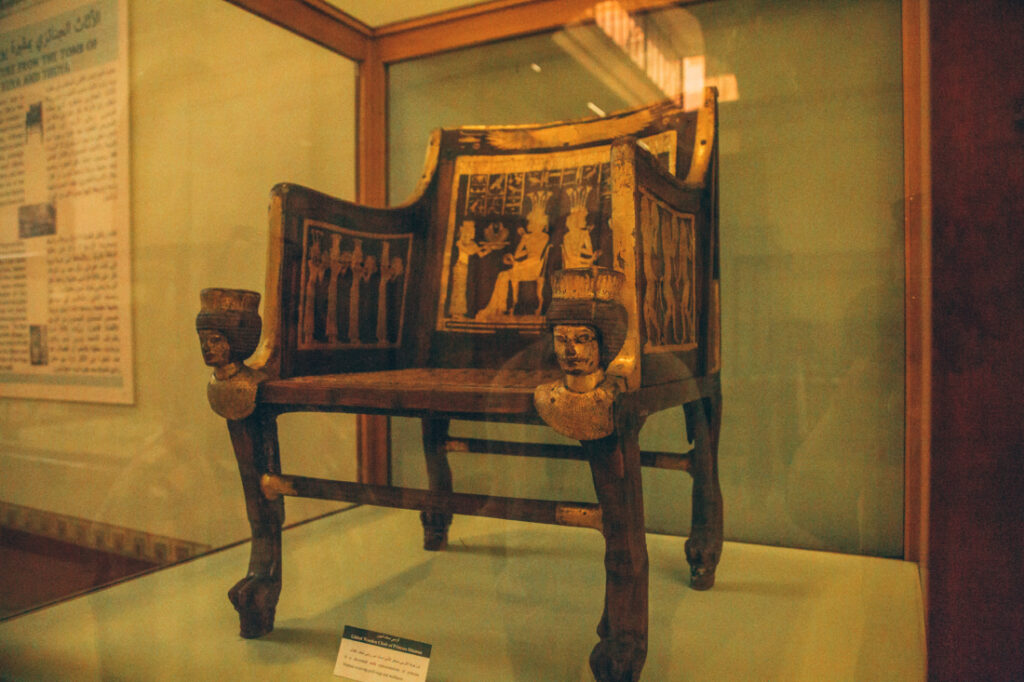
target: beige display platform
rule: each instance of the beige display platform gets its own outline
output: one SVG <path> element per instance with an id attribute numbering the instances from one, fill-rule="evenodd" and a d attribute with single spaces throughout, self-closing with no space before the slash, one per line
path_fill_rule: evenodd
<path id="1" fill-rule="evenodd" d="M 284 531 L 286 579 L 273 632 L 255 641 L 239 638 L 237 616 L 225 596 L 249 550 L 241 545 L 0 623 L 0 680 L 211 680 L 215 679 L 338 680 L 332 673 L 343 627 L 347 624 L 433 644 L 428 680 L 457 682 L 474 681 L 572 682 L 592 680 L 587 661 L 604 592 L 602 535 L 577 529 L 459 516 L 451 526 L 450 549 L 434 553 L 421 550 L 421 528 L 416 512 L 361 507 Z M 726 543 L 714 590 L 691 591 L 682 538 L 649 534 L 651 641 L 642 680 L 653 682 L 696 680 L 923 680 L 925 663 L 922 606 L 917 565 L 901 561 L 731 543 Z"/>

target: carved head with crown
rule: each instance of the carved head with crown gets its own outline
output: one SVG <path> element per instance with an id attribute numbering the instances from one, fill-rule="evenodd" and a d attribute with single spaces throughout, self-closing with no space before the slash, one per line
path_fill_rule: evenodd
<path id="1" fill-rule="evenodd" d="M 553 299 L 546 316 L 553 335 L 555 353 L 569 389 L 578 392 L 591 390 L 604 379 L 604 370 L 623 347 L 626 334 L 626 311 L 617 299 L 625 278 L 623 274 L 607 268 L 592 267 L 557 271 L 552 276 L 552 291 Z"/>
<path id="2" fill-rule="evenodd" d="M 210 288 L 200 292 L 201 309 L 196 318 L 196 325 L 205 364 L 222 373 L 237 369 L 241 362 L 253 353 L 259 341 L 262 323 L 257 311 L 261 294 L 251 291 L 234 289 Z"/>

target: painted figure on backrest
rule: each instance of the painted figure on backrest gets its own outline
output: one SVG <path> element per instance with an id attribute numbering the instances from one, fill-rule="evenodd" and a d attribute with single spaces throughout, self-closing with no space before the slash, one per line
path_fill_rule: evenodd
<path id="1" fill-rule="evenodd" d="M 518 302 L 520 284 L 527 282 L 536 282 L 538 303 L 535 313 L 539 315 L 543 307 L 543 274 L 549 248 L 549 218 L 547 212 L 547 204 L 551 197 L 551 191 L 539 191 L 530 195 L 532 206 L 527 218 L 526 227 L 519 230 L 520 239 L 513 254 L 506 254 L 503 262 L 511 267 L 499 273 L 490 299 L 486 307 L 478 313 L 477 318 L 484 319 L 512 315 Z M 508 303 L 511 292 L 511 304 Z"/>

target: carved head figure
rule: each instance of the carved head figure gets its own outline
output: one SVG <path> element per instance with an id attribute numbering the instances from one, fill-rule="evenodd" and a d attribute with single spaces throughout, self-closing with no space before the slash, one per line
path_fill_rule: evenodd
<path id="1" fill-rule="evenodd" d="M 364 281 L 368 281 L 377 271 L 377 259 L 373 254 L 365 256 L 363 267 L 362 277 Z"/>
<path id="2" fill-rule="evenodd" d="M 595 440 L 611 435 L 615 428 L 615 400 L 624 385 L 621 377 L 606 377 L 606 370 L 625 344 L 627 328 L 627 313 L 618 296 L 626 275 L 608 268 L 591 267 L 559 270 L 552 275 L 553 299 L 547 313 L 547 320 L 553 334 L 555 354 L 564 373 L 562 378 L 538 385 L 534 391 L 533 402 L 538 414 L 544 422 L 563 435 L 583 441 Z"/>
<path id="3" fill-rule="evenodd" d="M 341 249 L 341 235 L 337 234 L 331 234 L 331 244 L 328 256 L 328 260 L 334 272 L 340 276 L 347 268 L 348 264 L 347 253 L 343 253 Z"/>
<path id="4" fill-rule="evenodd" d="M 395 256 L 390 259 L 390 263 L 387 267 L 387 279 L 390 281 L 396 279 L 404 273 L 404 263 L 401 257 Z"/>
<path id="5" fill-rule="evenodd" d="M 592 267 L 557 271 L 552 276 L 553 300 L 547 312 L 547 321 L 553 332 L 555 351 L 560 366 L 565 373 L 567 383 L 580 385 L 580 379 L 587 376 L 594 377 L 598 383 L 603 377 L 603 372 L 622 348 L 626 334 L 626 311 L 616 299 L 624 278 L 623 274 L 607 268 Z"/>
<path id="6" fill-rule="evenodd" d="M 465 220 L 460 224 L 459 231 L 459 237 L 458 241 L 463 244 L 468 244 L 475 241 L 476 237 L 476 223 L 472 220 Z"/>
<path id="7" fill-rule="evenodd" d="M 600 362 L 600 347 L 598 331 L 592 325 L 555 324 L 553 330 L 554 350 L 561 368 L 566 375 L 581 376 L 590 375 L 602 369 Z"/>
<path id="8" fill-rule="evenodd" d="M 210 288 L 200 292 L 201 309 L 196 319 L 196 327 L 200 340 L 204 361 L 208 365 L 219 369 L 236 365 L 253 353 L 259 341 L 261 330 L 261 321 L 257 311 L 260 298 L 260 293 L 245 290 Z"/>
<path id="9" fill-rule="evenodd" d="M 213 367 L 220 367 L 231 363 L 231 345 L 227 338 L 219 330 L 213 329 L 198 329 L 197 331 L 200 339 L 201 349 L 205 365 Z"/>
<path id="10" fill-rule="evenodd" d="M 309 247 L 308 258 L 312 265 L 319 266 L 322 264 L 322 249 L 321 240 L 316 234 L 311 234 Z"/>

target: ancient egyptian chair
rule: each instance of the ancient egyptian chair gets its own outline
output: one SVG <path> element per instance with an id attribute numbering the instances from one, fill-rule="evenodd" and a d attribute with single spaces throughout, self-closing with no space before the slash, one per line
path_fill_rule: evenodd
<path id="1" fill-rule="evenodd" d="M 426 550 L 443 549 L 453 514 L 471 514 L 598 529 L 605 537 L 606 597 L 590 666 L 599 680 L 637 679 L 647 648 L 647 568 L 641 466 L 677 469 L 692 474 L 692 532 L 684 544 L 694 589 L 711 588 L 722 544 L 722 505 L 717 476 L 717 443 L 721 416 L 715 90 L 709 89 L 699 110 L 687 112 L 672 101 L 611 116 L 552 125 L 444 129 L 433 134 L 422 179 L 412 201 L 392 209 L 366 208 L 287 183 L 273 188 L 270 209 L 270 244 L 262 321 L 257 314 L 259 294 L 229 289 L 205 289 L 197 322 L 205 361 L 215 369 L 207 394 L 214 411 L 226 418 L 242 479 L 252 538 L 250 570 L 228 595 L 239 612 L 243 638 L 270 632 L 280 589 L 283 495 L 322 498 L 421 510 Z M 425 490 L 318 479 L 283 473 L 276 432 L 277 416 L 294 411 L 342 412 L 420 417 L 429 487 Z M 452 492 L 448 451 L 584 459 L 591 466 L 598 504 L 510 498 Z M 581 443 L 574 447 L 448 437 L 449 419 L 545 424 Z M 641 452 L 637 436 L 648 414 L 682 405 L 679 452 Z M 599 365 L 574 374 L 589 352 Z"/>

